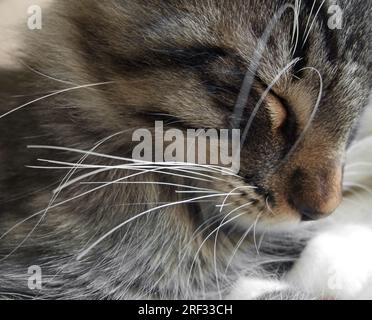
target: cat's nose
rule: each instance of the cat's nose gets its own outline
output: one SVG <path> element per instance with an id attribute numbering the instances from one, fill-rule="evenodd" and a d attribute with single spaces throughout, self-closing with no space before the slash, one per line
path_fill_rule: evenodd
<path id="1" fill-rule="evenodd" d="M 308 204 L 299 202 L 295 200 L 292 201 L 292 202 L 297 211 L 300 215 L 302 221 L 314 221 L 325 217 L 329 215 L 330 213 L 331 212 L 327 213 L 321 212 L 315 207 L 316 206 L 312 207 Z"/>
<path id="2" fill-rule="evenodd" d="M 324 218 L 328 216 L 335 211 L 341 202 L 342 197 L 338 193 L 333 195 L 328 199 L 314 197 L 311 195 L 303 197 L 303 196 L 298 197 L 294 196 L 291 201 L 292 205 L 296 210 L 300 214 L 302 221 L 312 221 Z"/>
<path id="3" fill-rule="evenodd" d="M 342 201 L 342 173 L 341 169 L 336 169 L 325 172 L 307 172 L 304 170 L 296 170 L 292 177 L 292 187 L 289 197 L 289 201 L 292 206 L 300 215 L 303 221 L 311 221 L 320 219 L 328 216 L 335 211 Z"/>

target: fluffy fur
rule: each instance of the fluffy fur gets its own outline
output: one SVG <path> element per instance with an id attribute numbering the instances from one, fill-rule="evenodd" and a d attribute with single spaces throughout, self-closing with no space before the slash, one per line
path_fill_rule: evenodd
<path id="1" fill-rule="evenodd" d="M 302 228 L 286 233 L 266 232 L 281 225 L 300 221 L 306 211 L 302 204 L 311 205 L 316 216 L 329 214 L 339 202 L 342 169 L 345 155 L 370 91 L 370 65 L 368 19 L 372 7 L 365 1 L 340 1 L 345 20 L 343 31 L 330 31 L 326 25 L 328 16 L 318 1 L 303 1 L 299 11 L 297 28 L 294 13 L 288 10 L 276 25 L 260 60 L 255 60 L 255 51 L 271 17 L 277 13 L 284 1 L 114 1 L 83 1 L 56 2 L 45 15 L 41 32 L 25 34 L 27 46 L 21 59 L 25 67 L 21 73 L 2 76 L 1 124 L 0 156 L 1 242 L 0 288 L 4 297 L 121 299 L 136 298 L 212 298 L 228 296 L 237 279 L 245 275 L 258 278 L 279 277 L 297 257 L 312 230 Z M 128 180 L 147 184 L 112 184 L 96 189 L 85 182 L 115 181 L 134 172 L 117 168 L 123 160 L 87 154 L 89 150 L 110 156 L 131 157 L 132 133 L 136 128 L 152 128 L 155 120 L 164 120 L 170 128 L 231 128 L 239 121 L 243 132 L 263 92 L 287 66 L 286 72 L 274 83 L 268 97 L 280 101 L 288 115 L 280 130 L 274 130 L 270 104 L 266 98 L 251 124 L 242 152 L 242 169 L 238 176 L 221 177 L 211 172 L 213 183 L 200 182 L 200 172 L 188 171 L 194 178 L 182 178 L 174 174 L 148 173 Z M 88 172 L 93 168 L 74 168 L 67 176 L 59 170 L 44 170 L 25 167 L 40 165 L 35 159 L 48 159 L 77 164 L 117 166 L 67 186 L 68 182 Z M 184 201 L 193 197 L 175 192 L 175 187 L 155 182 L 187 185 L 217 190 L 222 194 L 207 202 L 194 202 L 151 210 L 162 204 Z M 256 67 L 253 86 L 241 117 L 235 118 L 234 107 L 245 78 Z M 43 269 L 43 289 L 38 293 L 27 288 L 27 268 L 37 264 Z M 232 209 L 227 207 L 221 212 L 216 206 L 222 203 L 225 196 L 236 188 L 245 189 L 238 195 L 231 195 Z M 62 146 L 66 149 L 27 149 L 28 145 Z M 81 256 L 86 248 L 118 226 L 122 226 L 110 234 Z M 226 216 L 235 207 L 234 220 L 227 224 Z M 71 149 L 86 150 L 85 154 L 78 154 Z M 307 295 L 295 290 L 293 297 Z M 293 35 L 300 40 L 295 47 Z M 57 186 L 60 192 L 50 193 Z M 135 218 L 141 212 L 149 213 Z"/>

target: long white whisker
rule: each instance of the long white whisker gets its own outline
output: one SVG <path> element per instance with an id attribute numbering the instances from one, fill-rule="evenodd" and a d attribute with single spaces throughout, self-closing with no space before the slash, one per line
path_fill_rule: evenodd
<path id="1" fill-rule="evenodd" d="M 222 300 L 222 296 L 220 286 L 218 277 L 217 258 L 217 244 L 219 233 L 221 226 L 231 214 L 239 210 L 248 206 L 250 206 L 254 203 L 252 202 L 245 204 L 233 210 L 225 216 L 223 220 L 221 222 L 216 233 L 214 244 L 214 251 L 213 249 L 214 255 L 214 267 L 216 282 L 217 289 L 218 293 L 220 296 L 220 300 Z"/>
<path id="2" fill-rule="evenodd" d="M 30 66 L 22 61 L 20 61 L 20 63 L 33 72 L 41 76 L 51 80 L 65 84 L 76 86 L 77 86 L 77 84 L 72 82 L 63 80 L 50 76 L 39 71 Z"/>
<path id="3" fill-rule="evenodd" d="M 129 181 L 126 181 L 122 182 L 118 182 L 114 184 L 128 184 L 128 185 L 132 184 L 157 185 L 172 186 L 182 188 L 186 188 L 194 190 L 206 191 L 211 192 L 211 191 L 215 192 L 219 192 L 218 191 L 211 189 L 197 187 L 186 185 L 171 183 L 162 182 L 154 181 Z M 110 183 L 107 181 L 103 181 L 101 182 L 82 182 L 79 184 L 88 185 L 98 185 Z M 189 191 L 192 192 L 194 191 Z"/>
<path id="4" fill-rule="evenodd" d="M 26 218 L 16 224 L 3 234 L 0 236 L 0 240 L 1 240 L 14 230 L 19 226 L 29 220 L 30 220 L 35 217 L 43 213 L 44 211 L 45 210 L 40 210 L 42 211 L 37 212 Z"/>
<path id="5" fill-rule="evenodd" d="M 42 220 L 46 215 L 51 206 L 58 196 L 58 194 L 55 194 L 51 199 L 46 209 L 40 211 L 23 220 L 19 223 L 18 223 L 4 234 L 0 238 L 0 240 L 9 233 L 20 225 L 29 220 L 41 214 L 43 215 L 41 217 L 33 228 L 23 240 L 19 245 L 6 256 L 2 259 L 2 260 L 6 259 L 14 253 L 18 248 L 22 246 L 25 241 L 27 241 L 27 240 L 41 222 Z M 95 150 L 97 148 L 102 144 L 112 138 L 125 132 L 127 131 L 121 131 L 106 138 L 100 141 L 93 147 L 91 151 Z M 72 168 L 62 180 L 60 184 L 61 185 L 71 177 L 76 170 L 76 168 Z M 89 155 L 85 155 L 78 161 L 83 162 L 88 156 Z"/>
<path id="6" fill-rule="evenodd" d="M 201 250 L 204 245 L 215 232 L 224 226 L 237 219 L 246 214 L 245 212 L 242 213 L 226 221 L 222 224 L 221 224 L 208 235 L 207 236 L 201 244 L 198 249 L 195 255 L 192 263 L 190 267 L 188 278 L 188 282 L 190 282 L 191 274 L 193 268 L 196 262 L 197 257 L 199 254 Z M 228 213 L 228 216 L 240 209 L 239 207 L 235 209 L 232 212 Z"/>
<path id="7" fill-rule="evenodd" d="M 112 234 L 126 225 L 135 220 L 139 218 L 155 211 L 174 206 L 191 202 L 191 201 L 204 199 L 209 198 L 225 196 L 225 194 L 220 194 L 216 195 L 210 195 L 198 197 L 191 199 L 184 200 L 175 202 L 168 204 L 162 205 L 145 211 L 129 219 L 115 227 L 108 232 L 106 233 L 96 241 L 80 254 L 78 255 L 77 259 L 78 261 L 82 259 L 84 257 L 95 247 L 103 241 Z"/>
<path id="8" fill-rule="evenodd" d="M 58 192 L 68 187 L 73 184 L 91 176 L 104 172 L 112 170 L 121 169 L 139 171 L 143 173 L 156 172 L 167 175 L 175 176 L 192 179 L 200 181 L 208 182 L 212 182 L 212 180 L 205 179 L 196 177 L 189 174 L 192 174 L 203 177 L 209 178 L 214 180 L 218 180 L 225 181 L 212 175 L 208 175 L 190 170 L 193 168 L 187 167 L 176 167 L 154 166 L 148 166 L 140 167 L 124 165 L 111 166 L 89 165 L 76 164 L 65 162 L 51 160 L 37 159 L 40 161 L 49 163 L 74 166 L 76 168 L 102 168 L 91 172 L 87 173 L 80 176 L 65 183 L 54 192 Z M 162 170 L 167 170 L 179 172 L 184 172 L 190 175 L 179 175 L 174 173 L 167 173 Z M 148 171 L 146 168 L 153 169 Z"/>
<path id="9" fill-rule="evenodd" d="M 0 119 L 1 119 L 28 106 L 33 104 L 37 102 L 66 92 L 73 91 L 85 88 L 88 88 L 100 86 L 108 84 L 113 83 L 112 81 L 108 82 L 104 82 L 91 84 L 82 85 L 70 88 L 57 91 L 44 96 L 33 100 L 13 109 L 1 115 L 0 114 Z"/>
<path id="10" fill-rule="evenodd" d="M 216 190 L 210 190 L 212 191 L 206 190 L 197 191 L 193 190 L 185 190 L 187 191 L 180 190 L 176 190 L 176 193 L 179 194 L 188 194 L 192 193 L 190 194 L 197 193 L 209 193 L 214 192 L 215 194 Z M 237 194 L 233 194 L 236 195 L 242 195 L 239 193 L 235 193 Z"/>
<path id="11" fill-rule="evenodd" d="M 323 0 L 323 1 L 319 7 L 315 15 L 311 25 L 310 26 L 310 27 L 306 35 L 305 39 L 302 46 L 303 49 L 305 45 L 312 29 L 318 15 L 326 0 Z M 314 5 L 315 3 L 317 1 L 314 1 Z M 310 15 L 309 20 L 311 16 L 312 15 Z"/>
<path id="12" fill-rule="evenodd" d="M 252 224 L 246 231 L 240 239 L 237 244 L 228 262 L 224 272 L 226 274 L 230 267 L 234 259 L 234 258 L 238 251 L 240 247 L 246 238 L 253 228 L 254 226 L 253 222 Z"/>
<path id="13" fill-rule="evenodd" d="M 150 173 L 158 173 L 164 175 L 168 175 L 173 177 L 177 177 L 189 179 L 197 181 L 208 182 L 214 182 L 211 180 L 205 179 L 192 176 L 188 175 L 182 175 L 174 173 L 166 172 L 162 171 L 167 169 L 168 168 L 164 168 L 154 167 L 156 168 L 146 170 L 140 169 L 134 169 L 134 168 L 131 170 L 138 171 L 139 171 L 139 173 L 128 175 L 124 177 L 117 180 L 111 182 L 107 182 L 106 186 L 113 184 L 116 184 L 122 182 L 123 180 L 127 180 L 131 178 L 136 177 L 140 175 L 144 175 Z M 63 189 L 67 188 L 73 184 L 91 176 L 103 172 L 107 171 L 112 169 L 100 169 L 80 176 L 72 180 L 67 184 L 63 186 Z M 172 168 L 171 170 L 180 171 L 180 170 L 176 168 Z"/>
<path id="14" fill-rule="evenodd" d="M 308 29 L 311 19 L 312 13 L 313 13 L 316 2 L 316 0 L 313 0 L 313 4 L 308 18 L 305 29 L 305 32 L 309 30 Z"/>
<path id="15" fill-rule="evenodd" d="M 220 212 L 222 212 L 223 208 L 224 208 L 227 201 L 230 196 L 236 191 L 242 189 L 256 189 L 256 187 L 248 186 L 239 186 L 241 187 L 237 187 L 230 191 L 227 195 L 223 201 L 221 206 L 220 207 Z"/>
<path id="16" fill-rule="evenodd" d="M 188 253 L 187 249 L 188 250 L 191 244 L 196 238 L 199 234 L 201 234 L 216 223 L 217 223 L 220 218 L 217 214 L 217 216 L 213 216 L 208 219 L 201 224 L 193 233 L 190 240 L 187 243 L 180 251 L 180 252 L 184 252 L 183 253 L 182 257 L 179 257 L 179 261 L 176 268 L 171 267 L 173 268 L 172 272 L 174 274 L 170 277 L 174 277 L 174 275 L 180 267 L 183 261 L 187 255 Z M 170 270 L 171 266 L 166 270 L 164 272 L 155 283 L 153 286 L 155 288 L 156 286 L 162 279 Z"/>
<path id="17" fill-rule="evenodd" d="M 297 49 L 299 41 L 300 30 L 299 23 L 299 19 L 301 7 L 301 4 L 302 0 L 297 0 L 295 1 L 294 18 L 294 23 L 292 37 L 291 41 L 291 45 L 293 45 L 294 39 L 296 36 L 296 40 L 292 50 L 291 54 L 294 55 Z"/>
<path id="18" fill-rule="evenodd" d="M 200 164 L 187 162 L 153 162 L 140 160 L 129 158 L 115 156 L 103 154 L 95 152 L 80 150 L 82 149 L 77 149 L 62 147 L 55 146 L 33 145 L 29 145 L 28 148 L 33 149 L 42 149 L 62 151 L 67 151 L 77 153 L 86 154 L 103 158 L 108 158 L 108 159 L 124 161 L 131 163 L 134 163 L 146 165 L 155 165 L 159 166 L 163 165 L 170 166 L 180 166 L 200 168 L 210 169 L 211 170 L 220 173 L 224 173 L 228 175 L 239 177 L 239 176 L 235 174 L 232 170 L 227 168 L 215 165 Z"/>
<path id="19" fill-rule="evenodd" d="M 254 243 L 258 256 L 260 256 L 259 247 L 258 249 L 256 238 L 256 227 L 261 216 L 262 216 L 262 212 L 259 214 L 258 215 L 253 227 L 253 235 Z"/>

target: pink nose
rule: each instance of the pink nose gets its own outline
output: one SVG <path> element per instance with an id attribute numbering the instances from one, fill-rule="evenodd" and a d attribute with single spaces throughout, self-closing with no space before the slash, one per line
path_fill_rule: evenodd
<path id="1" fill-rule="evenodd" d="M 321 174 L 313 173 L 306 173 L 305 170 L 296 170 L 291 179 L 292 185 L 288 200 L 292 207 L 294 207 L 301 216 L 304 221 L 315 220 L 326 217 L 336 210 L 342 200 L 341 183 L 342 185 L 342 174 L 340 169 L 330 171 L 325 175 L 323 171 Z"/>

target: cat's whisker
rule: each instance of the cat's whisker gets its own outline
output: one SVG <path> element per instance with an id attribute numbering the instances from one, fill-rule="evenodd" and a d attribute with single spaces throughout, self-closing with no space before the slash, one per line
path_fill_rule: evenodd
<path id="1" fill-rule="evenodd" d="M 196 252 L 192 263 L 190 267 L 188 278 L 188 282 L 190 282 L 191 276 L 192 271 L 195 264 L 198 256 L 204 245 L 209 239 L 215 233 L 224 226 L 237 219 L 246 214 L 246 212 L 244 212 L 228 220 L 223 223 L 220 223 L 220 225 L 210 233 L 207 236 L 203 241 Z M 246 207 L 248 205 L 246 204 L 243 205 L 238 207 L 231 211 L 226 215 L 224 219 L 225 221 L 227 216 L 228 217 L 242 208 Z"/>
<path id="2" fill-rule="evenodd" d="M 44 212 L 44 209 L 33 214 L 17 223 L 12 227 L 0 236 L 0 241 L 4 238 L 14 230 L 24 223 L 38 216 Z"/>
<path id="3" fill-rule="evenodd" d="M 137 185 L 135 184 L 142 185 L 157 185 L 172 186 L 181 188 L 185 188 L 202 191 L 214 192 L 218 192 L 218 191 L 210 189 L 197 187 L 192 186 L 173 183 L 169 183 L 156 181 L 126 181 L 122 182 L 114 183 L 116 184 L 123 184 L 128 185 L 132 184 Z M 80 184 L 85 185 L 100 185 L 109 183 L 109 181 L 103 181 L 101 182 L 80 182 Z"/>
<path id="4" fill-rule="evenodd" d="M 259 247 L 257 244 L 256 233 L 256 228 L 259 221 L 262 215 L 262 212 L 258 214 L 254 224 L 253 227 L 253 238 L 256 251 L 258 256 L 260 256 Z"/>
<path id="5" fill-rule="evenodd" d="M 188 194 L 207 193 L 207 194 L 210 193 L 215 193 L 215 191 L 206 191 L 202 190 L 204 191 L 192 190 L 175 190 L 175 193 L 178 194 Z"/>
<path id="6" fill-rule="evenodd" d="M 230 191 L 225 198 L 222 203 L 220 207 L 220 212 L 222 212 L 224 207 L 225 207 L 225 205 L 230 196 L 234 194 L 235 191 L 242 189 L 250 189 L 252 190 L 257 189 L 256 187 L 252 186 L 241 186 L 237 187 Z"/>
<path id="7" fill-rule="evenodd" d="M 313 27 L 319 13 L 323 6 L 326 1 L 327 0 L 323 0 L 323 1 L 320 5 L 315 15 L 307 33 L 303 42 L 302 48 L 304 48 L 305 45 L 307 41 L 311 31 Z M 312 11 L 314 7 L 316 1 L 314 1 Z M 311 14 L 310 14 L 309 19 L 310 21 L 311 15 Z"/>
<path id="8" fill-rule="evenodd" d="M 220 209 L 221 208 L 228 207 L 234 205 L 234 203 L 228 203 L 224 205 L 216 205 L 215 207 Z"/>
<path id="9" fill-rule="evenodd" d="M 55 193 L 54 193 L 48 205 L 45 209 L 34 214 L 30 217 L 33 217 L 37 216 L 41 214 L 40 218 L 32 229 L 20 243 L 7 255 L 1 260 L 3 260 L 7 259 L 10 256 L 24 244 L 31 235 L 34 232 L 46 215 L 49 209 L 50 209 L 57 198 L 59 194 L 59 192 Z M 99 141 L 91 150 L 92 151 L 93 151 L 101 145 L 107 141 L 113 138 L 126 132 L 128 130 L 124 130 L 111 135 Z M 66 175 L 62 180 L 59 186 L 60 186 L 67 182 L 71 177 L 77 169 L 74 166 Z M 86 153 L 79 161 L 80 165 L 88 156 Z M 18 226 L 25 222 L 29 220 L 31 218 L 27 218 L 26 220 L 21 222 L 15 225 Z M 15 228 L 11 228 L 12 231 Z M 6 234 L 10 233 L 8 231 Z"/>
<path id="10" fill-rule="evenodd" d="M 140 172 L 136 174 L 128 175 L 117 180 L 109 182 L 106 183 L 106 186 L 111 185 L 117 184 L 123 182 L 124 184 L 123 180 L 127 180 L 131 178 L 136 177 L 140 175 L 151 173 L 156 173 L 164 175 L 166 175 L 174 177 L 178 177 L 192 180 L 196 181 L 207 182 L 212 182 L 214 181 L 195 177 L 194 176 L 177 174 L 172 172 L 165 172 L 160 170 L 164 170 L 164 168 L 155 168 L 151 170 L 143 170 L 137 169 L 134 171 L 140 171 Z M 64 189 L 68 187 L 73 184 L 85 179 L 86 178 L 91 176 L 97 174 L 97 171 L 82 175 L 72 181 L 67 185 L 62 187 Z M 101 169 L 98 173 L 103 172 L 108 170 L 104 169 L 106 170 Z"/>
<path id="11" fill-rule="evenodd" d="M 146 205 L 160 205 L 170 203 L 170 201 L 158 201 L 156 202 L 142 202 L 132 203 L 128 203 L 113 205 L 111 206 L 112 208 L 119 207 L 133 206 Z M 205 203 L 210 204 L 211 202 L 212 201 L 204 200 L 200 200 L 196 201 L 189 202 L 191 203 Z"/>
<path id="12" fill-rule="evenodd" d="M 207 182 L 213 182 L 210 180 L 200 178 L 190 175 L 191 174 L 198 176 L 205 177 L 210 179 L 223 181 L 224 180 L 216 177 L 193 171 L 191 167 L 188 166 L 184 168 L 185 167 L 150 166 L 143 166 L 143 168 L 137 166 L 125 165 L 110 166 L 96 165 L 82 165 L 80 164 L 76 165 L 72 163 L 51 160 L 39 159 L 39 161 L 55 164 L 68 165 L 75 166 L 75 168 L 101 168 L 99 169 L 82 175 L 65 183 L 57 189 L 57 191 L 62 190 L 80 181 L 93 175 L 112 170 L 116 170 L 118 169 L 125 170 L 129 170 L 140 171 L 140 173 L 158 172 L 162 174 L 174 176 L 182 177 L 195 180 Z M 166 170 L 180 172 L 184 172 L 189 175 L 181 175 L 173 173 L 165 172 L 162 170 Z M 31 166 L 34 168 L 37 166 Z M 126 179 L 124 176 L 123 180 Z"/>
<path id="13" fill-rule="evenodd" d="M 253 228 L 253 222 L 252 225 L 247 229 L 243 235 L 239 240 L 230 258 L 224 271 L 224 272 L 226 275 L 228 271 L 234 259 L 234 258 L 242 244 L 249 234 Z"/>
<path id="14" fill-rule="evenodd" d="M 142 172 L 151 169 L 156 169 L 163 170 L 167 169 L 172 170 L 186 172 L 181 168 L 172 168 L 174 167 L 169 168 L 156 166 L 146 166 L 140 167 L 128 165 L 127 164 L 114 166 L 97 165 L 77 164 L 52 160 L 38 159 L 39 161 L 51 163 L 55 164 L 68 165 L 80 169 L 95 169 L 99 168 L 98 170 L 82 175 L 74 179 L 69 181 L 68 183 L 63 185 L 63 189 L 81 180 L 97 174 L 103 172 L 111 170 L 125 170 L 140 171 Z M 190 178 L 194 178 L 201 181 L 205 181 L 212 182 L 211 180 L 201 179 L 191 176 L 183 176 L 181 177 Z M 27 166 L 30 168 L 55 168 L 53 167 L 31 166 Z M 198 175 L 202 174 L 195 172 L 189 172 L 191 171 L 185 171 Z M 172 175 L 179 176 L 175 174 L 167 173 Z M 164 171 L 160 173 L 166 174 Z M 67 168 L 65 167 L 58 167 L 61 168 Z M 211 175 L 207 177 L 212 177 Z"/>
<path id="15" fill-rule="evenodd" d="M 127 162 L 136 164 L 149 165 L 155 165 L 159 166 L 163 165 L 170 166 L 178 166 L 193 167 L 198 168 L 209 169 L 217 173 L 221 174 L 221 173 L 239 178 L 241 177 L 233 172 L 235 171 L 228 168 L 220 166 L 208 164 L 202 164 L 187 162 L 155 162 L 140 160 L 129 158 L 115 156 L 89 151 L 64 147 L 53 146 L 35 145 L 30 145 L 26 148 L 33 149 L 41 149 L 61 151 L 66 151 L 70 152 L 90 155 L 98 157 Z"/>
<path id="16" fill-rule="evenodd" d="M 300 32 L 299 19 L 302 1 L 303 0 L 295 0 L 294 15 L 293 31 L 292 34 L 291 44 L 292 46 L 295 38 L 296 38 L 291 54 L 293 56 L 297 50 L 298 45 L 299 41 Z"/>
<path id="17" fill-rule="evenodd" d="M 154 170 L 149 170 L 141 171 L 141 172 L 129 175 L 126 176 L 121 178 L 114 181 L 109 182 L 106 184 L 98 186 L 83 193 L 75 196 L 59 203 L 58 205 L 61 205 L 77 199 L 87 195 L 104 188 L 106 187 L 122 181 L 128 179 L 144 174 L 151 172 L 155 172 L 159 169 L 152 169 Z"/>
<path id="18" fill-rule="evenodd" d="M 139 171 L 141 172 L 135 175 L 126 176 L 120 179 L 121 180 L 116 180 L 114 184 L 116 184 L 122 182 L 122 180 L 126 180 L 135 176 L 142 175 L 140 174 L 157 173 L 163 175 L 167 175 L 167 176 L 183 178 L 196 181 L 207 182 L 211 183 L 214 180 L 210 180 L 193 176 L 189 174 L 195 174 L 197 173 L 187 171 L 177 168 L 172 168 L 157 167 L 153 168 L 148 169 L 150 170 L 138 169 L 131 169 L 135 171 Z M 72 184 L 82 180 L 83 177 L 83 179 L 95 174 L 97 174 L 93 172 L 77 178 L 68 185 L 64 186 L 64 188 L 65 188 Z M 163 171 L 165 170 L 185 172 L 189 175 L 176 174 L 178 173 Z M 102 171 L 106 171 L 108 170 L 104 170 Z M 107 182 L 108 184 L 111 182 Z"/>
<path id="19" fill-rule="evenodd" d="M 306 33 L 309 29 L 308 29 L 314 9 L 315 8 L 316 0 L 313 0 L 313 2 L 311 10 L 309 15 L 308 18 L 305 28 L 305 35 Z M 304 40 L 303 38 L 302 40 Z"/>
<path id="20" fill-rule="evenodd" d="M 97 240 L 85 250 L 80 254 L 78 255 L 77 259 L 78 261 L 85 257 L 87 254 L 99 244 L 107 238 L 118 230 L 122 228 L 126 225 L 135 220 L 141 217 L 151 213 L 155 211 L 182 204 L 190 203 L 191 201 L 205 199 L 210 198 L 221 197 L 227 195 L 222 193 L 223 194 L 217 194 L 202 196 L 190 199 L 175 202 L 150 209 L 138 214 L 115 227 L 110 230 L 110 231 L 106 233 Z"/>
<path id="21" fill-rule="evenodd" d="M 220 287 L 218 274 L 217 263 L 217 245 L 219 233 L 221 227 L 228 217 L 233 213 L 239 210 L 247 207 L 252 205 L 253 203 L 254 202 L 250 202 L 240 206 L 233 210 L 228 213 L 222 220 L 216 232 L 215 238 L 213 251 L 214 261 L 214 268 L 216 281 L 217 291 L 218 292 L 220 296 L 220 300 L 222 300 L 221 290 Z"/>
<path id="22" fill-rule="evenodd" d="M 108 169 L 102 171 L 117 170 L 126 170 L 139 171 L 147 169 L 153 169 L 158 168 L 162 170 L 166 170 L 177 171 L 195 174 L 195 175 L 204 176 L 218 180 L 222 181 L 223 180 L 214 176 L 202 174 L 197 171 L 211 172 L 214 173 L 214 171 L 207 170 L 199 168 L 179 167 L 171 167 L 167 168 L 166 166 L 150 166 L 126 165 L 128 164 L 115 166 L 107 165 L 98 165 L 80 164 L 76 164 L 64 162 L 56 161 L 52 160 L 38 159 L 39 161 L 57 164 L 67 164 L 70 166 L 52 166 L 28 165 L 24 167 L 32 169 L 55 170 L 70 170 L 71 168 L 82 169 L 98 169 L 96 168 L 104 169 Z M 207 180 L 203 179 L 202 181 L 207 181 L 212 182 L 212 180 Z M 190 176 L 182 176 L 185 177 L 192 177 Z"/>
<path id="23" fill-rule="evenodd" d="M 56 167 L 50 166 L 41 166 L 31 165 L 27 165 L 26 168 L 33 169 L 51 170 L 71 170 L 72 167 L 70 166 L 66 167 L 68 166 L 62 167 L 64 166 L 54 166 Z M 80 167 L 77 169 L 85 169 L 88 167 Z"/>
<path id="24" fill-rule="evenodd" d="M 221 215 L 217 214 L 217 215 L 211 217 L 205 220 L 193 233 L 186 245 L 182 248 L 181 248 L 180 252 L 183 252 L 183 256 L 179 257 L 179 261 L 176 268 L 171 268 L 171 266 L 168 267 L 155 283 L 152 288 L 155 288 L 156 286 L 168 272 L 172 272 L 173 274 L 169 277 L 171 278 L 175 276 L 182 264 L 183 260 L 184 260 L 188 253 L 188 250 L 190 250 L 191 245 L 197 237 L 208 229 L 215 224 L 219 222 Z"/>
<path id="25" fill-rule="evenodd" d="M 89 88 L 96 87 L 113 83 L 113 81 L 108 81 L 110 82 L 104 82 L 89 84 L 76 86 L 74 87 L 61 90 L 48 94 L 28 102 L 5 113 L 1 115 L 0 116 L 0 120 L 5 117 L 26 107 L 31 105 L 35 103 L 46 99 L 63 93 L 74 91 L 86 88 Z"/>
<path id="26" fill-rule="evenodd" d="M 41 72 L 30 66 L 26 63 L 21 60 L 19 62 L 24 66 L 34 73 L 50 80 L 52 80 L 61 83 L 70 85 L 77 86 L 78 84 L 68 81 L 56 78 Z"/>

